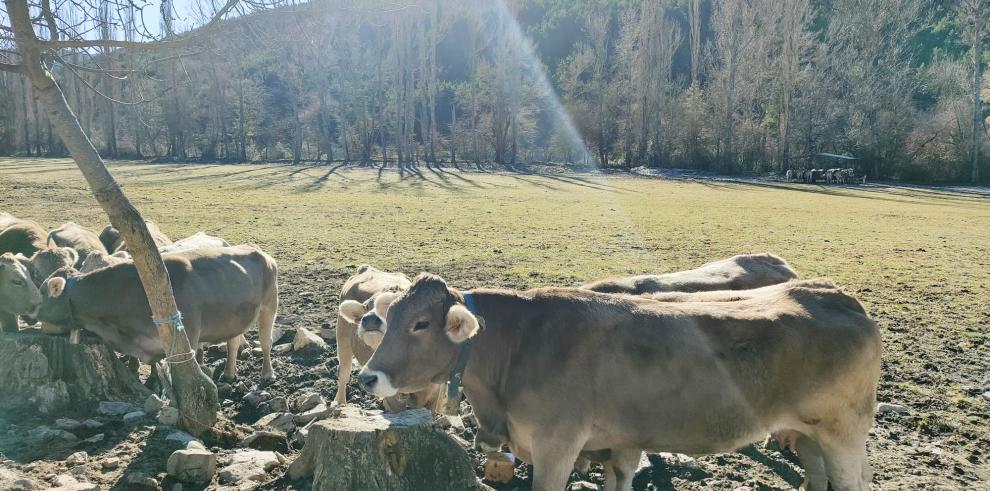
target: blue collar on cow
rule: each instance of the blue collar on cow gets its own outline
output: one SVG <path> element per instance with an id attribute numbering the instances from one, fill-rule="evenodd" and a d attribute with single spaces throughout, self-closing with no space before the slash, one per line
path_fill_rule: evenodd
<path id="1" fill-rule="evenodd" d="M 470 338 L 461 343 L 455 367 L 448 381 L 447 400 L 449 407 L 454 408 L 459 407 L 459 393 L 465 369 L 470 357 L 470 353 L 474 338 Z M 478 310 L 472 293 L 464 293 L 463 296 L 466 308 L 475 316 L 479 316 Z"/>

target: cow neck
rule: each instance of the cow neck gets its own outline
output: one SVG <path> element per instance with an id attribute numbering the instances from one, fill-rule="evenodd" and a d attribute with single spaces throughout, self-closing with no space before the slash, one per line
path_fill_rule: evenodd
<path id="1" fill-rule="evenodd" d="M 473 344 L 473 336 L 461 343 L 459 349 L 456 363 L 452 372 L 448 380 L 448 400 L 459 400 L 460 387 L 462 382 L 465 369 L 470 358 L 471 348 Z M 464 303 L 469 312 L 476 317 L 480 317 L 474 297 L 472 292 L 465 292 L 463 295 Z M 484 322 L 482 319 L 478 322 Z"/>
<path id="2" fill-rule="evenodd" d="M 66 299 L 69 306 L 69 319 L 72 329 L 82 329 L 76 318 L 75 311 L 72 301 L 72 297 L 71 294 L 82 277 L 78 276 L 66 276 L 66 283 L 63 289 L 62 295 L 66 295 Z"/>

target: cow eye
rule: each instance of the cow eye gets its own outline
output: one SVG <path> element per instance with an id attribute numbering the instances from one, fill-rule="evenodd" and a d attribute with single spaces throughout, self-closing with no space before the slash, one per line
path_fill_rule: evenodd
<path id="1" fill-rule="evenodd" d="M 415 324 L 413 328 L 413 332 L 420 331 L 428 328 L 429 326 L 429 321 L 420 321 Z"/>

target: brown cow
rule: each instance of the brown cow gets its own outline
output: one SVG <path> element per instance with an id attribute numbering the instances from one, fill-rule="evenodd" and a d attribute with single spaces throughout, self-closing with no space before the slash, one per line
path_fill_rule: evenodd
<path id="1" fill-rule="evenodd" d="M 70 247 L 56 247 L 36 251 L 30 258 L 19 257 L 28 264 L 35 284 L 39 286 L 54 272 L 64 267 L 73 267 L 80 262 L 78 252 L 74 249 Z"/>
<path id="2" fill-rule="evenodd" d="M 346 387 L 350 380 L 352 363 L 355 357 L 362 367 L 371 356 L 383 336 L 384 324 L 376 312 L 376 305 L 380 311 L 386 310 L 389 302 L 396 297 L 396 292 L 404 291 L 410 284 L 408 277 L 400 273 L 385 272 L 368 265 L 363 265 L 358 268 L 358 272 L 347 280 L 342 287 L 338 312 L 336 334 L 338 363 L 338 387 L 335 399 L 336 404 L 346 404 Z M 383 402 L 389 411 L 403 409 L 407 406 L 423 407 L 435 404 L 438 387 L 430 394 L 425 393 L 415 395 L 409 400 L 399 400 L 405 398 L 391 398 Z"/>
<path id="3" fill-rule="evenodd" d="M 228 357 L 224 377 L 234 378 L 238 344 L 243 333 L 257 322 L 263 355 L 262 379 L 268 381 L 275 379 L 270 358 L 273 325 L 278 305 L 277 266 L 274 260 L 255 246 L 243 245 L 234 247 L 197 250 L 163 256 L 176 300 L 191 345 L 227 343 Z M 159 360 L 164 354 L 134 263 L 127 262 L 80 275 L 68 269 L 61 270 L 47 280 L 41 288 L 42 300 L 37 319 L 45 323 L 77 329 L 84 328 L 99 336 L 117 351 L 147 362 Z"/>
<path id="4" fill-rule="evenodd" d="M 658 275 L 643 275 L 591 282 L 580 286 L 584 289 L 605 293 L 624 293 L 636 295 L 673 291 L 680 292 L 691 292 L 721 290 L 745 290 L 785 282 L 797 278 L 797 274 L 783 259 L 771 254 L 759 254 L 739 255 L 723 260 L 709 263 L 695 269 Z"/>
<path id="5" fill-rule="evenodd" d="M 10 224 L 0 232 L 0 254 L 4 253 L 21 254 L 27 257 L 31 256 L 36 252 L 47 248 L 47 231 L 35 222 L 27 220 L 18 219 Z"/>
<path id="6" fill-rule="evenodd" d="M 806 489 L 863 490 L 869 489 L 865 442 L 873 421 L 881 352 L 880 334 L 857 300 L 837 289 L 790 286 L 777 293 L 734 302 L 665 302 L 630 296 L 602 294 L 579 289 L 545 288 L 526 291 L 474 290 L 465 296 L 434 275 L 421 275 L 389 308 L 385 318 L 389 326 L 381 344 L 358 377 L 361 385 L 380 398 L 414 392 L 443 381 L 462 378 L 464 391 L 483 430 L 506 441 L 517 455 L 534 464 L 534 490 L 562 490 L 579 452 L 610 449 L 606 470 L 608 489 L 631 489 L 632 478 L 643 450 L 696 454 L 731 451 L 770 433 L 789 430 L 800 431 L 799 456 L 807 471 Z M 470 355 L 462 374 L 454 374 L 459 356 Z"/>
<path id="7" fill-rule="evenodd" d="M 124 251 L 129 252 L 128 246 L 123 240 L 119 231 L 110 224 L 103 229 L 99 235 L 99 239 L 109 253 Z M 163 232 L 160 229 L 155 222 L 149 220 L 145 222 L 149 232 L 157 248 L 161 248 L 173 244 L 172 240 Z"/>
<path id="8" fill-rule="evenodd" d="M 5 212 L 0 212 L 0 231 L 2 231 L 20 220 L 13 215 Z"/>
<path id="9" fill-rule="evenodd" d="M 58 228 L 48 233 L 48 244 L 50 248 L 53 244 L 59 247 L 72 247 L 78 254 L 78 258 L 74 267 L 80 268 L 83 262 L 90 253 L 96 251 L 105 253 L 109 252 L 105 248 L 96 232 L 72 222 L 67 222 Z"/>
<path id="10" fill-rule="evenodd" d="M 93 251 L 84 260 L 79 270 L 82 274 L 90 272 L 117 264 L 132 261 L 130 254 L 125 251 L 116 252 L 112 254 L 108 254 L 100 251 Z"/>
<path id="11" fill-rule="evenodd" d="M 0 254 L 0 332 L 16 332 L 18 328 L 18 315 L 35 315 L 41 300 L 41 296 L 37 287 L 32 280 L 28 267 L 10 253 Z"/>

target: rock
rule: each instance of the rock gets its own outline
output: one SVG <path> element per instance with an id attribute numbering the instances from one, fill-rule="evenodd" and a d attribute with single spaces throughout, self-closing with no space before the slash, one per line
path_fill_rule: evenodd
<path id="1" fill-rule="evenodd" d="M 55 421 L 55 427 L 58 429 L 68 431 L 75 431 L 83 427 L 83 423 L 73 419 L 60 418 Z"/>
<path id="2" fill-rule="evenodd" d="M 296 331 L 292 344 L 292 350 L 295 352 L 322 352 L 327 348 L 327 344 L 322 338 L 305 328 L 299 327 Z"/>
<path id="3" fill-rule="evenodd" d="M 160 424 L 173 426 L 177 424 L 179 419 L 179 413 L 178 409 L 170 406 L 166 406 L 161 409 L 158 414 L 158 420 Z"/>
<path id="4" fill-rule="evenodd" d="M 54 487 L 49 491 L 99 491 L 99 486 L 96 484 L 80 481 L 75 478 L 75 477 L 67 475 L 60 475 L 55 478 Z"/>
<path id="5" fill-rule="evenodd" d="M 568 488 L 569 491 L 598 491 L 598 486 L 590 482 L 584 481 L 577 481 L 570 484 Z"/>
<path id="6" fill-rule="evenodd" d="M 982 394 L 981 395 L 982 398 L 987 401 L 990 401 L 990 391 L 988 391 Z"/>
<path id="7" fill-rule="evenodd" d="M 188 448 L 173 452 L 168 459 L 166 466 L 167 474 L 179 481 L 193 483 L 201 483 L 211 481 L 217 470 L 217 456 L 206 449 Z"/>
<path id="8" fill-rule="evenodd" d="M 241 441 L 240 446 L 261 450 L 275 451 L 288 453 L 288 442 L 285 433 L 280 431 L 256 431 Z"/>
<path id="9" fill-rule="evenodd" d="M 157 396 L 159 395 L 153 394 L 146 399 L 144 406 L 144 412 L 150 415 L 154 415 L 158 414 L 159 410 L 163 408 L 167 403 Z"/>
<path id="10" fill-rule="evenodd" d="M 504 454 L 500 452 L 487 452 L 484 467 L 484 479 L 486 480 L 507 483 L 514 477 L 514 461 Z"/>
<path id="11" fill-rule="evenodd" d="M 284 412 L 288 411 L 288 404 L 286 398 L 279 396 L 280 397 L 275 397 L 268 401 L 268 406 L 271 411 L 276 412 Z"/>
<path id="12" fill-rule="evenodd" d="M 55 429 L 45 426 L 41 426 L 31 430 L 27 434 L 28 438 L 42 442 L 67 443 L 73 443 L 79 440 L 74 434 L 64 430 Z"/>
<path id="13" fill-rule="evenodd" d="M 304 425 L 327 414 L 327 407 L 325 403 L 320 403 L 315 407 L 308 411 L 294 416 L 294 422 L 298 425 Z"/>
<path id="14" fill-rule="evenodd" d="M 263 481 L 267 479 L 267 473 L 280 464 L 275 452 L 254 450 L 240 450 L 227 457 L 226 465 L 219 470 L 218 477 L 220 482 L 224 484 L 234 484 L 249 481 Z"/>
<path id="15" fill-rule="evenodd" d="M 145 490 L 157 490 L 159 483 L 155 478 L 140 472 L 136 472 L 127 475 L 125 479 L 128 484 L 128 489 Z"/>
<path id="16" fill-rule="evenodd" d="M 125 424 L 130 425 L 135 425 L 139 424 L 144 420 L 146 415 L 144 411 L 135 411 L 127 413 L 123 416 L 123 420 Z"/>
<path id="17" fill-rule="evenodd" d="M 128 413 L 134 412 L 136 409 L 133 405 L 126 402 L 116 401 L 101 401 L 98 406 L 97 412 L 102 415 L 107 416 L 122 416 Z"/>
<path id="18" fill-rule="evenodd" d="M 85 464 L 88 460 L 89 457 L 86 451 L 79 451 L 81 452 L 76 452 L 68 456 L 65 461 L 67 465 L 72 466 L 80 465 Z"/>
<path id="19" fill-rule="evenodd" d="M 75 476 L 81 476 L 85 475 L 88 470 L 87 466 L 85 465 L 78 465 L 70 468 L 70 473 L 74 475 Z"/>
<path id="20" fill-rule="evenodd" d="M 273 349 L 274 352 L 283 354 L 292 351 L 294 345 L 290 343 L 287 343 L 274 346 Z"/>
<path id="21" fill-rule="evenodd" d="M 664 461 L 666 463 L 671 466 L 675 466 L 686 467 L 692 469 L 700 469 L 700 465 L 698 464 L 697 460 L 689 456 L 683 454 L 662 452 L 658 454 Z"/>
<path id="22" fill-rule="evenodd" d="M 325 401 L 323 399 L 318 393 L 311 392 L 301 394 L 293 399 L 292 406 L 295 412 L 307 412 Z"/>
<path id="23" fill-rule="evenodd" d="M 353 406 L 337 407 L 331 417 L 312 424 L 304 449 L 285 474 L 292 480 L 312 477 L 312 490 L 363 489 L 435 489 L 437 483 L 444 483 L 447 489 L 477 489 L 477 482 L 472 461 L 466 452 L 442 430 L 433 425 L 430 410 L 420 409 L 391 413 L 365 411 Z"/>
<path id="24" fill-rule="evenodd" d="M 290 442 L 294 448 L 299 449 L 303 448 L 309 432 L 308 428 L 300 428 L 291 435 Z"/>
<path id="25" fill-rule="evenodd" d="M 184 447 L 190 442 L 196 440 L 193 436 L 183 431 L 175 430 L 170 433 L 166 437 L 166 441 L 170 441 L 177 442 Z"/>
<path id="26" fill-rule="evenodd" d="M 20 472 L 10 468 L 0 467 L 0 489 L 12 491 L 33 491 L 42 489 L 41 485 L 33 479 L 25 475 Z"/>
<path id="27" fill-rule="evenodd" d="M 273 327 L 272 332 L 272 341 L 273 345 L 278 343 L 285 334 L 285 330 L 281 328 L 277 327 Z"/>
<path id="28" fill-rule="evenodd" d="M 104 470 L 115 470 L 120 467 L 120 462 L 119 458 L 113 457 L 106 459 L 102 461 L 101 466 Z"/>
<path id="29" fill-rule="evenodd" d="M 98 429 L 102 427 L 103 423 L 97 420 L 93 419 L 87 419 L 82 422 L 82 424 L 85 428 L 93 430 L 94 429 Z"/>
<path id="30" fill-rule="evenodd" d="M 319 330 L 319 336 L 325 340 L 330 344 L 336 344 L 336 329 L 332 328 L 325 328 Z"/>
<path id="31" fill-rule="evenodd" d="M 244 393 L 250 392 L 249 391 L 249 387 L 246 382 L 242 381 L 241 381 L 236 384 L 233 388 L 239 392 Z"/>
<path id="32" fill-rule="evenodd" d="M 265 391 L 251 391 L 246 394 L 243 398 L 243 402 L 254 408 L 258 408 L 262 402 L 271 399 L 271 395 Z"/>
<path id="33" fill-rule="evenodd" d="M 909 413 L 909 409 L 905 406 L 891 403 L 880 403 L 877 405 L 876 412 L 879 414 L 891 414 L 904 415 Z"/>
<path id="34" fill-rule="evenodd" d="M 288 433 L 295 429 L 294 416 L 290 413 L 285 412 L 281 413 L 271 413 L 261 418 L 251 426 L 255 429 L 259 430 L 270 429 L 276 429 Z"/>
<path id="35" fill-rule="evenodd" d="M 85 439 L 84 442 L 92 444 L 95 444 L 100 442 L 104 439 L 105 435 L 102 433 L 100 433 Z"/>

